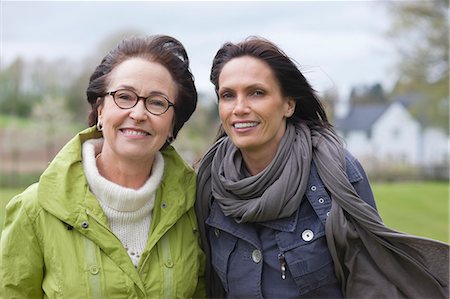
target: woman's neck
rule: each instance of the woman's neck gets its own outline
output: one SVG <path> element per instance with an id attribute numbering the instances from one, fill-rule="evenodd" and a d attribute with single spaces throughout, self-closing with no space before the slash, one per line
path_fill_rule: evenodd
<path id="1" fill-rule="evenodd" d="M 284 135 L 286 130 L 284 125 L 278 132 L 275 137 L 269 140 L 263 144 L 259 144 L 252 148 L 246 148 L 240 149 L 243 159 L 247 168 L 251 175 L 256 175 L 264 170 L 272 161 L 276 157 L 279 146 Z"/>
<path id="2" fill-rule="evenodd" d="M 143 186 L 150 176 L 154 159 L 153 157 L 147 161 L 115 159 L 109 152 L 102 152 L 96 156 L 96 164 L 100 174 L 106 179 L 119 185 L 125 187 L 137 190 L 138 189 Z"/>
<path id="3" fill-rule="evenodd" d="M 241 151 L 241 153 L 247 169 L 252 176 L 256 175 L 261 172 L 271 163 L 274 158 L 276 154 L 276 151 L 272 152 L 257 152 Z"/>

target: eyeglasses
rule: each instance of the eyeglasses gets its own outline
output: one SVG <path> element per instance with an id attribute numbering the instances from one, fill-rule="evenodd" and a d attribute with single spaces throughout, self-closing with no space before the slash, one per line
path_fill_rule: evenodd
<path id="1" fill-rule="evenodd" d="M 160 115 L 165 113 L 170 107 L 175 105 L 169 101 L 167 97 L 161 94 L 156 93 L 152 94 L 148 97 L 141 97 L 131 90 L 123 89 L 112 91 L 113 92 L 108 92 L 104 95 L 111 95 L 113 98 L 115 103 L 119 108 L 124 109 L 130 109 L 136 106 L 140 99 L 144 100 L 145 107 L 147 111 L 154 115 Z"/>

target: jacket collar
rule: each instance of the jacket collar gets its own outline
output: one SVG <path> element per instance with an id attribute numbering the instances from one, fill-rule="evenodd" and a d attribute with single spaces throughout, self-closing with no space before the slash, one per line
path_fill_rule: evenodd
<path id="1" fill-rule="evenodd" d="M 77 230 L 95 243 L 128 274 L 141 290 L 145 290 L 143 284 L 136 270 L 130 260 L 125 250 L 120 250 L 121 245 L 119 240 L 113 236 L 109 228 L 107 219 L 97 199 L 90 190 L 82 167 L 82 143 L 89 139 L 102 137 L 101 133 L 97 131 L 94 126 L 79 133 L 63 147 L 40 178 L 38 188 L 38 202 L 46 211 Z M 189 210 L 193 208 L 195 189 L 195 176 L 193 170 L 185 163 L 172 146 L 168 146 L 161 152 L 165 163 L 163 178 L 157 190 L 149 236 L 143 256 L 148 255 L 150 251 L 166 232 Z"/>
<path id="2" fill-rule="evenodd" d="M 103 135 L 95 129 L 95 126 L 82 131 L 69 141 L 56 156 L 42 175 L 39 181 L 38 196 L 38 201 L 43 208 L 56 217 L 69 224 L 75 226 L 80 213 L 85 215 L 87 210 L 89 210 L 100 219 L 107 221 L 98 202 L 90 191 L 83 171 L 81 150 L 82 144 L 85 140 L 93 138 L 99 138 Z"/>
<path id="3" fill-rule="evenodd" d="M 70 225 L 76 226 L 81 218 L 86 218 L 86 214 L 88 213 L 104 224 L 108 223 L 105 215 L 98 201 L 90 190 L 83 170 L 82 161 L 82 144 L 87 140 L 102 137 L 102 133 L 98 132 L 95 127 L 91 127 L 82 131 L 69 141 L 56 156 L 42 175 L 39 181 L 38 194 L 38 200 L 41 206 L 47 211 L 56 217 Z M 178 218 L 193 206 L 194 198 L 183 198 L 187 188 L 195 188 L 195 179 L 192 168 L 185 163 L 172 146 L 169 145 L 161 152 L 165 162 L 165 168 L 162 180 L 161 185 L 158 189 L 164 199 L 164 206 L 170 208 L 165 210 L 174 211 L 173 219 L 165 218 L 165 221 L 174 221 Z M 169 184 L 171 188 L 163 188 Z"/>

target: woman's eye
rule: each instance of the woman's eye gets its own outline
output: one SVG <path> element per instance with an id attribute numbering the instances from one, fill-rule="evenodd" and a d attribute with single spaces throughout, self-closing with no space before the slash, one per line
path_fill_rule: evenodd
<path id="1" fill-rule="evenodd" d="M 132 94 L 125 92 L 120 93 L 116 94 L 116 96 L 119 100 L 124 101 L 130 101 L 134 100 L 134 98 Z"/>
<path id="2" fill-rule="evenodd" d="M 220 96 L 220 99 L 228 100 L 233 98 L 233 94 L 229 92 L 224 92 L 226 93 L 222 93 Z"/>
<path id="3" fill-rule="evenodd" d="M 166 103 L 166 101 L 162 99 L 156 98 L 151 98 L 147 99 L 147 104 L 148 106 L 159 107 L 164 107 Z"/>
<path id="4" fill-rule="evenodd" d="M 253 91 L 252 95 L 257 96 L 263 96 L 265 94 L 264 91 L 260 90 L 257 90 Z"/>
<path id="5" fill-rule="evenodd" d="M 132 99 L 131 98 L 129 95 L 121 95 L 120 98 L 122 100 L 128 101 Z"/>

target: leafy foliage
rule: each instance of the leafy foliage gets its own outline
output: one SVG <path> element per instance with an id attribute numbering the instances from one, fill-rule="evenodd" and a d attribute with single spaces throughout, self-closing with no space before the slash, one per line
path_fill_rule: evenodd
<path id="1" fill-rule="evenodd" d="M 430 126 L 442 128 L 448 132 L 449 110 L 448 98 L 449 94 L 449 28 L 448 24 L 449 18 L 449 3 L 445 0 L 438 0 L 434 1 L 409 1 L 388 3 L 391 16 L 391 26 L 388 34 L 397 47 L 399 55 L 397 67 L 398 81 L 393 91 L 393 95 L 416 94 L 427 100 L 415 102 L 410 108 L 411 112 L 424 123 Z"/>
<path id="2" fill-rule="evenodd" d="M 199 93 L 199 103 L 196 110 L 189 120 L 181 130 L 174 144 L 176 148 L 190 164 L 195 164 L 201 157 L 205 153 L 207 149 L 213 142 L 219 126 L 219 121 L 217 105 L 213 104 L 216 101 L 212 97 L 205 94 Z"/>
<path id="3" fill-rule="evenodd" d="M 31 103 L 35 100 L 36 96 L 30 93 L 27 93 L 22 90 L 22 85 L 24 74 L 24 62 L 20 59 L 16 59 L 10 66 L 3 71 L 0 72 L 0 88 L 1 92 L 0 103 L 0 113 L 25 117 L 30 115 L 32 108 Z"/>
<path id="4" fill-rule="evenodd" d="M 350 98 L 350 103 L 353 105 L 374 104 L 378 104 L 387 103 L 387 97 L 385 91 L 380 83 L 375 83 L 377 84 L 363 86 L 353 87 L 351 91 Z"/>

